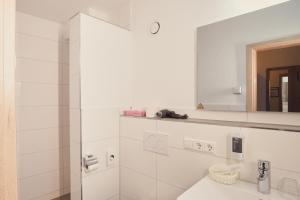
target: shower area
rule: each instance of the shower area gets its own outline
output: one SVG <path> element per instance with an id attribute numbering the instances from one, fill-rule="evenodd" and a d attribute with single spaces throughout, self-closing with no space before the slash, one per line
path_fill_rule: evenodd
<path id="1" fill-rule="evenodd" d="M 129 4 L 124 4 L 125 1 L 115 9 L 109 8 L 107 12 L 99 12 L 90 8 L 85 9 L 72 17 L 63 22 L 45 17 L 37 10 L 43 5 L 34 2 L 21 0 L 17 2 L 16 27 L 16 101 L 17 135 L 18 200 L 48 200 L 57 199 L 70 200 L 84 199 L 93 200 L 114 200 L 119 199 L 119 118 L 121 109 L 131 107 L 131 56 L 129 24 Z"/>

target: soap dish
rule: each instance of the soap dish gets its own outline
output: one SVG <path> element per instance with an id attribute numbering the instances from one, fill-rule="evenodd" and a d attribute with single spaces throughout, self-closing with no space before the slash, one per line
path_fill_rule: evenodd
<path id="1" fill-rule="evenodd" d="M 224 165 L 215 165 L 209 168 L 209 177 L 213 180 L 217 182 L 222 184 L 231 185 L 236 183 L 239 177 L 239 172 L 236 170 L 230 168 L 230 166 Z"/>

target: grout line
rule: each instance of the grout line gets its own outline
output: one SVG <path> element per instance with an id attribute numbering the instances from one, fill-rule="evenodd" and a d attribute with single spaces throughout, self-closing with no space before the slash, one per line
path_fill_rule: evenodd
<path id="1" fill-rule="evenodd" d="M 29 153 L 25 153 L 19 154 L 18 153 L 17 158 L 19 158 L 19 159 L 26 156 L 31 156 L 35 154 L 47 153 L 52 152 L 59 150 L 63 150 L 68 149 L 70 148 L 62 146 L 60 148 L 60 146 L 56 148 L 47 149 L 34 152 Z M 64 152 L 59 151 L 59 154 Z"/>
<path id="2" fill-rule="evenodd" d="M 124 168 L 131 171 L 143 176 L 144 176 L 153 180 L 156 181 L 156 177 L 153 177 L 146 174 L 138 171 L 129 167 L 125 166 L 121 164 L 120 163 L 120 167 Z"/>
<path id="3" fill-rule="evenodd" d="M 19 177 L 18 180 L 20 181 L 24 181 L 24 180 L 39 176 L 47 174 L 51 174 L 55 172 L 61 172 L 61 170 L 63 174 L 64 168 L 65 167 L 59 167 L 59 168 L 46 171 L 42 172 L 32 175 L 24 177 Z M 61 176 L 59 176 L 59 178 L 60 180 Z"/>
<path id="4" fill-rule="evenodd" d="M 29 37 L 33 38 L 37 38 L 41 40 L 51 41 L 51 42 L 59 44 L 64 42 L 62 40 L 59 36 L 58 39 L 53 39 L 42 36 L 31 34 L 22 32 L 16 31 L 16 35 L 26 36 Z"/>
<path id="5" fill-rule="evenodd" d="M 58 81 L 58 83 L 43 82 L 31 81 L 16 81 L 16 84 L 29 85 L 45 85 L 54 86 L 61 87 L 66 86 L 64 85 Z M 68 85 L 70 84 L 65 84 Z"/>
<path id="6" fill-rule="evenodd" d="M 174 149 L 181 151 L 188 152 L 196 154 L 202 154 L 212 157 L 221 158 L 219 159 L 229 160 L 229 158 L 221 156 L 211 154 L 203 153 L 200 152 L 187 150 L 183 148 L 171 146 L 170 146 L 167 148 Z M 288 169 L 279 168 L 275 166 L 275 167 L 273 166 L 272 168 L 277 170 L 291 172 L 291 173 L 300 174 L 300 171 L 296 171 Z M 137 142 L 144 143 L 140 140 L 135 139 L 125 136 L 121 136 L 120 139 L 124 139 L 131 140 Z M 154 153 L 156 156 L 161 155 L 154 152 L 151 153 Z M 245 162 L 251 162 L 251 160 L 245 160 Z M 143 173 L 136 171 L 137 172 L 141 174 L 143 174 Z"/>
<path id="7" fill-rule="evenodd" d="M 182 187 L 174 184 L 168 183 L 165 181 L 158 179 L 158 182 L 168 185 L 172 187 L 174 187 L 181 190 L 185 190 L 184 191 L 188 189 L 189 188 Z"/>
<path id="8" fill-rule="evenodd" d="M 111 170 L 119 169 L 120 164 L 117 164 L 113 167 L 108 167 L 104 169 L 98 169 L 98 170 L 87 173 L 82 174 L 82 178 L 86 178 L 94 175 L 99 174 L 110 171 Z"/>
<path id="9" fill-rule="evenodd" d="M 95 139 L 92 141 L 82 141 L 83 144 L 94 144 L 98 142 L 105 141 L 109 140 L 116 139 L 116 143 L 117 142 L 119 137 L 117 135 L 115 136 L 107 137 L 99 139 Z"/>
<path id="10" fill-rule="evenodd" d="M 25 106 L 16 105 L 16 108 L 36 108 L 40 107 L 47 108 L 51 108 L 55 107 L 62 108 L 69 108 L 69 106 L 67 105 L 63 105 L 60 104 L 56 105 L 35 105 L 37 106 L 33 105 L 23 105 Z"/>
<path id="11" fill-rule="evenodd" d="M 49 60 L 36 58 L 26 57 L 20 56 L 16 56 L 16 60 L 20 59 L 25 60 L 29 60 L 37 62 L 49 63 L 61 65 L 69 65 L 69 64 L 59 60 Z"/>
<path id="12" fill-rule="evenodd" d="M 67 125 L 61 125 L 63 126 L 51 127 L 44 128 L 32 129 L 21 130 L 17 130 L 17 133 L 21 134 L 19 133 L 24 132 L 39 131 L 46 130 L 55 129 L 60 130 L 60 128 L 66 128 L 71 126 Z"/>

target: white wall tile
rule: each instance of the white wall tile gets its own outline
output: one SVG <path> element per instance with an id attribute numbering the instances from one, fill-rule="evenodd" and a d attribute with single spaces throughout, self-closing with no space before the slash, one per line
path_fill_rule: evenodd
<path id="1" fill-rule="evenodd" d="M 148 177 L 129 169 L 124 167 L 121 167 L 121 172 L 120 170 L 121 176 L 121 183 L 120 181 L 121 187 L 121 195 L 124 200 L 124 198 L 128 199 L 133 200 L 139 199 L 148 200 L 156 200 L 156 194 L 157 192 L 156 187 L 156 183 L 155 179 Z"/>
<path id="2" fill-rule="evenodd" d="M 17 91 L 18 95 L 20 95 L 16 99 L 16 105 L 19 106 L 59 106 L 59 86 L 57 85 L 40 84 L 32 83 L 20 83 L 22 84 L 18 84 L 18 89 L 21 91 Z"/>
<path id="3" fill-rule="evenodd" d="M 19 182 L 20 200 L 48 200 L 58 197 L 70 189 L 64 174 L 69 167 L 69 158 L 68 154 L 70 143 L 65 140 L 69 139 L 68 133 L 69 115 L 67 109 L 67 97 L 63 92 L 68 92 L 62 85 L 67 80 L 61 80 L 68 77 L 61 75 L 67 73 L 68 68 L 63 70 L 64 55 L 68 56 L 68 49 L 62 45 L 63 40 L 61 31 L 62 25 L 58 23 L 17 12 L 16 51 L 17 56 L 16 79 L 16 92 L 18 144 L 18 174 Z"/>
<path id="4" fill-rule="evenodd" d="M 17 131 L 28 130 L 43 129 L 48 128 L 59 127 L 59 118 L 58 120 L 59 112 L 59 108 L 57 107 L 18 107 L 17 110 Z"/>
<path id="5" fill-rule="evenodd" d="M 158 200 L 176 200 L 185 190 L 172 186 L 171 185 L 160 182 L 158 182 L 157 185 Z"/>
<path id="6" fill-rule="evenodd" d="M 97 173 L 100 171 L 107 170 L 105 169 L 112 168 L 118 168 L 119 166 L 119 142 L 118 137 L 114 137 L 116 138 L 113 138 L 102 140 L 86 143 L 82 143 L 82 157 L 83 157 L 87 154 L 91 154 L 95 155 L 98 159 L 99 163 L 99 168 L 95 171 L 91 173 L 85 174 L 84 172 L 83 175 L 89 176 L 87 175 Z M 111 151 L 115 152 L 115 164 L 112 166 L 108 166 L 107 163 L 107 151 Z"/>
<path id="7" fill-rule="evenodd" d="M 215 157 L 207 154 L 201 153 L 190 152 L 185 150 L 175 149 L 169 149 L 169 156 L 165 156 L 159 155 L 157 157 L 157 178 L 162 181 L 171 185 L 173 185 L 183 189 L 187 189 L 190 187 L 202 178 L 208 174 L 208 168 L 214 164 L 227 162 L 226 160 L 221 158 Z"/>
<path id="8" fill-rule="evenodd" d="M 82 109 L 81 115 L 83 116 L 81 117 L 82 123 L 82 141 L 85 142 L 91 142 L 96 140 L 114 137 L 118 137 L 119 135 L 119 114 L 118 109 L 110 108 L 101 109 L 95 108 L 92 108 L 88 109 Z"/>
<path id="9" fill-rule="evenodd" d="M 20 58 L 17 58 L 16 69 L 16 81 L 19 82 L 41 83 L 55 84 L 59 84 L 59 72 L 60 74 L 59 67 L 59 63 L 57 62 L 45 62 L 36 60 Z"/>
<path id="10" fill-rule="evenodd" d="M 285 181 L 282 181 L 286 178 L 292 179 L 298 181 L 299 184 L 300 182 L 300 173 L 295 172 L 288 170 L 279 169 L 275 167 L 274 168 L 271 162 L 271 186 L 276 189 L 279 189 L 280 185 Z M 240 178 L 243 180 L 254 183 L 255 185 L 257 182 L 257 162 L 243 162 L 241 169 L 241 171 Z M 287 185 L 288 187 L 288 191 L 284 191 L 294 194 L 296 194 L 295 188 L 292 188 L 291 185 Z M 300 185 L 298 185 L 298 189 L 300 189 Z"/>
<path id="11" fill-rule="evenodd" d="M 49 128 L 51 129 L 32 130 L 19 132 L 17 136 L 19 141 L 19 149 L 20 155 L 33 153 L 51 150 L 60 148 L 61 138 L 59 134 L 59 128 Z"/>
<path id="12" fill-rule="evenodd" d="M 47 40 L 40 38 L 32 36 L 17 33 L 16 36 L 16 56 L 19 58 L 24 58 L 40 60 L 45 61 L 55 62 L 59 62 L 59 50 L 58 52 L 59 47 L 59 43 L 56 41 Z"/>
<path id="13" fill-rule="evenodd" d="M 19 189 L 20 193 L 19 194 L 19 198 L 23 200 L 30 200 L 36 198 L 41 197 L 42 194 L 51 194 L 49 193 L 58 191 L 61 186 L 60 178 L 61 174 L 57 171 L 53 171 L 53 172 L 46 173 L 21 180 L 20 179 L 19 184 L 23 186 Z"/>
<path id="14" fill-rule="evenodd" d="M 222 157 L 227 158 L 228 150 L 228 137 L 233 133 L 240 133 L 242 129 L 235 127 L 231 127 L 211 125 L 201 124 L 189 123 L 179 122 L 161 121 L 157 122 L 158 131 L 164 133 L 169 134 L 169 146 L 179 148 L 184 148 L 184 138 L 196 139 L 197 140 L 202 140 L 216 143 L 216 155 Z"/>
<path id="15" fill-rule="evenodd" d="M 84 198 L 90 200 L 105 200 L 109 199 L 113 197 L 119 193 L 119 170 L 118 168 L 114 168 L 105 171 L 101 173 L 94 174 L 90 176 L 84 177 L 82 181 L 82 186 Z"/>
<path id="16" fill-rule="evenodd" d="M 138 172 L 151 177 L 156 178 L 156 156 L 154 153 L 150 152 L 144 150 L 143 143 L 139 141 L 124 138 L 120 138 L 120 154 L 121 156 L 120 165 L 134 170 Z"/>
<path id="17" fill-rule="evenodd" d="M 21 178 L 21 179 L 48 172 L 58 170 L 60 169 L 60 162 L 61 152 L 58 150 L 50 150 L 48 151 L 40 152 L 31 154 L 23 155 L 19 157 L 18 170 L 18 177 Z"/>
<path id="18" fill-rule="evenodd" d="M 126 137 L 138 140 L 143 141 L 143 136 L 145 131 L 155 131 L 156 129 L 156 120 L 152 120 L 139 118 L 121 117 L 120 118 L 120 135 Z"/>
<path id="19" fill-rule="evenodd" d="M 241 132 L 245 135 L 246 143 L 246 160 L 250 162 L 256 162 L 260 159 L 268 160 L 272 162 L 272 166 L 281 169 L 290 170 L 296 172 L 300 172 L 300 160 L 295 158 L 296 152 L 300 152 L 300 134 L 295 132 L 288 132 L 271 130 L 255 129 L 243 128 Z"/>
<path id="20" fill-rule="evenodd" d="M 40 18 L 20 12 L 16 12 L 16 32 L 19 33 L 26 34 L 52 40 L 59 41 L 60 37 L 61 24 L 56 22 L 51 21 Z"/>

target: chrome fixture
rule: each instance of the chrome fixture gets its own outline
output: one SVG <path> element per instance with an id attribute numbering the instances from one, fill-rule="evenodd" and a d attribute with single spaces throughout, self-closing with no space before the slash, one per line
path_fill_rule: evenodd
<path id="1" fill-rule="evenodd" d="M 263 160 L 259 160 L 258 163 L 258 179 L 257 177 L 258 185 L 258 192 L 265 194 L 270 194 L 271 190 L 271 163 L 268 161 Z"/>

